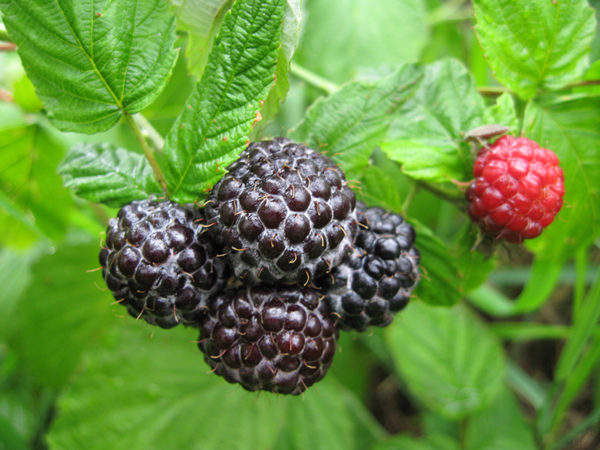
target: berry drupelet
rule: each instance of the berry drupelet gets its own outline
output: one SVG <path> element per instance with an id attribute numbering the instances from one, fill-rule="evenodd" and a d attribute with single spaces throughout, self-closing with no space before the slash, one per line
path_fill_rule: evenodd
<path id="1" fill-rule="evenodd" d="M 121 208 L 116 219 L 111 219 L 106 234 L 106 242 L 100 253 L 100 262 L 103 268 L 103 278 L 116 299 L 135 318 L 143 317 L 147 322 L 165 328 L 170 328 L 181 322 L 187 325 L 195 325 L 205 307 L 206 298 L 222 289 L 229 274 L 229 269 L 224 258 L 216 258 L 217 247 L 201 235 L 203 218 L 201 212 L 192 206 L 178 204 L 167 201 L 142 200 L 133 202 Z"/>
<path id="2" fill-rule="evenodd" d="M 228 172 L 214 188 L 206 207 L 206 215 L 211 235 L 226 245 L 236 276 L 249 285 L 284 283 L 306 285 L 345 260 L 351 250 L 357 227 L 355 208 L 355 195 L 346 182 L 343 172 L 328 158 L 304 145 L 282 138 L 250 144 L 237 161 L 227 168 Z"/>

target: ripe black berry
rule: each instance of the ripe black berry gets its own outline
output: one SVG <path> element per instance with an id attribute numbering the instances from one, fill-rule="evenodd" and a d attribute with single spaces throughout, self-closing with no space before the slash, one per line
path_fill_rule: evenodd
<path id="1" fill-rule="evenodd" d="M 249 391 L 264 390 L 287 394 L 300 394 L 313 384 L 323 378 L 332 361 L 336 349 L 338 332 L 331 317 L 327 315 L 325 304 L 320 302 L 319 294 L 313 290 L 298 288 L 280 289 L 264 287 L 227 290 L 221 294 L 210 298 L 208 302 L 208 314 L 201 318 L 199 347 L 205 355 L 206 362 L 220 375 L 232 383 L 239 383 Z"/>
<path id="2" fill-rule="evenodd" d="M 225 284 L 229 269 L 222 258 L 216 258 L 217 248 L 201 234 L 203 218 L 201 212 L 192 206 L 181 205 L 165 201 L 144 200 L 133 202 L 121 208 L 116 219 L 111 219 L 106 234 L 106 246 L 100 250 L 100 262 L 103 268 L 104 280 L 118 302 L 126 307 L 129 314 L 137 318 L 142 317 L 149 323 L 165 328 L 170 328 L 181 322 L 189 326 L 197 322 L 204 308 L 207 296 L 219 291 Z"/>
<path id="3" fill-rule="evenodd" d="M 369 325 L 386 326 L 391 322 L 395 313 L 403 309 L 409 301 L 411 294 L 419 279 L 419 270 L 420 254 L 414 246 L 415 234 L 413 227 L 398 214 L 387 212 L 379 208 L 367 208 L 360 203 L 357 207 L 360 226 L 355 244 L 355 250 L 347 262 L 335 268 L 331 274 L 325 275 L 317 285 L 324 288 L 324 292 L 327 296 L 326 301 L 331 311 L 339 318 L 337 324 L 341 329 L 364 331 Z"/>
<path id="4" fill-rule="evenodd" d="M 212 236 L 227 246 L 236 275 L 247 284 L 272 284 L 277 282 L 307 284 L 315 278 L 326 273 L 347 258 L 356 234 L 355 195 L 347 185 L 343 173 L 330 159 L 307 147 L 282 138 L 253 143 L 241 154 L 239 159 L 227 168 L 228 172 L 214 188 L 206 208 L 206 214 Z"/>

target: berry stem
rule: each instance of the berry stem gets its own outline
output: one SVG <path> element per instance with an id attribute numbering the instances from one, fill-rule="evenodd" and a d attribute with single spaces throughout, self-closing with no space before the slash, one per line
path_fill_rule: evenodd
<path id="1" fill-rule="evenodd" d="M 291 73 L 300 79 L 324 91 L 328 94 L 332 94 L 339 89 L 338 85 L 337 85 L 305 68 L 293 62 L 292 61 L 290 68 Z"/>
<path id="2" fill-rule="evenodd" d="M 144 153 L 152 168 L 154 173 L 163 189 L 166 193 L 167 187 L 165 179 L 156 159 L 153 150 L 149 146 L 141 129 L 134 117 L 128 114 L 125 114 L 125 118 L 132 129 Z"/>
<path id="3" fill-rule="evenodd" d="M 164 146 L 164 140 L 161 135 L 157 131 L 146 117 L 139 113 L 132 116 L 136 124 L 140 129 L 144 137 L 148 139 L 156 151 L 161 152 Z"/>

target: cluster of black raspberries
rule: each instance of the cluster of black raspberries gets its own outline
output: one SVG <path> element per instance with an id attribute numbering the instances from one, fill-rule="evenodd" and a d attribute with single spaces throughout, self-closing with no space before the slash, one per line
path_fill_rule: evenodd
<path id="1" fill-rule="evenodd" d="M 296 395 L 324 377 L 336 350 L 339 329 L 364 331 L 368 326 L 388 326 L 396 313 L 405 307 L 419 278 L 419 253 L 414 247 L 415 231 L 401 216 L 357 203 L 343 173 L 330 159 L 307 147 L 283 138 L 277 139 L 250 144 L 215 187 L 205 208 L 152 199 L 133 202 L 123 207 L 108 226 L 105 246 L 100 253 L 104 279 L 116 299 L 133 316 L 164 328 L 173 327 L 179 323 L 200 328 L 199 347 L 214 372 L 253 391 L 262 390 Z"/>

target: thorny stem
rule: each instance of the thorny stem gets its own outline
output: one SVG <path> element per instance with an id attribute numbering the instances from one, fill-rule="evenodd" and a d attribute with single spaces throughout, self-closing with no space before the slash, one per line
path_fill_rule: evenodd
<path id="1" fill-rule="evenodd" d="M 290 69 L 291 73 L 302 80 L 324 91 L 328 94 L 332 94 L 340 88 L 337 85 L 327 80 L 297 64 L 292 62 Z"/>
<path id="2" fill-rule="evenodd" d="M 165 179 L 163 174 L 158 164 L 153 152 L 150 148 L 140 128 L 133 117 L 129 114 L 125 114 L 125 118 L 132 129 L 142 149 L 154 172 L 154 173 L 162 187 L 165 192 L 167 191 L 167 187 Z"/>
<path id="3" fill-rule="evenodd" d="M 143 136 L 148 139 L 153 146 L 156 151 L 161 152 L 163 148 L 164 144 L 164 140 L 160 134 L 156 130 L 150 122 L 141 114 L 134 114 L 133 119 L 137 125 L 140 129 Z"/>

